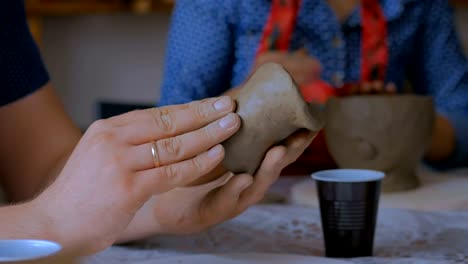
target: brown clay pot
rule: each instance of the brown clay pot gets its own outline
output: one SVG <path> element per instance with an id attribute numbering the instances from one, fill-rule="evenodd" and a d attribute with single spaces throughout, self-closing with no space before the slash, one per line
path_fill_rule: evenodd
<path id="1" fill-rule="evenodd" d="M 330 152 L 339 166 L 343 168 L 357 168 L 379 170 L 385 172 L 386 176 L 382 183 L 382 189 L 387 192 L 400 191 L 415 188 L 420 184 L 414 170 L 421 160 L 430 141 L 434 120 L 434 108 L 431 97 L 412 95 L 371 95 L 369 96 L 358 96 L 342 98 L 333 98 L 328 101 L 326 109 L 326 118 L 327 124 L 325 128 L 326 141 Z"/>

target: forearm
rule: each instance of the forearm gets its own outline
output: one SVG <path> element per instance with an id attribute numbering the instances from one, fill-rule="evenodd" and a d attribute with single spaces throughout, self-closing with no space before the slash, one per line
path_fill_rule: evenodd
<path id="1" fill-rule="evenodd" d="M 0 239 L 22 239 L 45 240 L 54 242 L 59 244 L 62 248 L 59 255 L 55 256 L 53 263 L 76 263 L 71 261 L 82 255 L 80 252 L 79 242 L 85 243 L 86 241 L 72 240 L 68 238 L 80 238 L 79 232 L 74 234 L 69 232 L 65 234 L 59 232 L 63 227 L 58 225 L 66 225 L 70 223 L 57 222 L 55 218 L 51 216 L 46 207 L 41 206 L 38 198 L 29 202 L 10 206 L 0 207 Z M 93 241 L 87 241 L 89 243 Z"/>
<path id="2" fill-rule="evenodd" d="M 0 140 L 0 146 L 3 150 L 0 154 L 0 174 L 2 178 L 2 183 L 8 198 L 11 202 L 19 202 L 31 200 L 53 180 L 58 175 L 73 149 L 81 137 L 80 131 L 66 114 L 52 88 L 49 84 L 32 94 L 0 109 L 0 129 L 2 133 Z"/>
<path id="3" fill-rule="evenodd" d="M 0 207 L 0 237 L 3 239 L 34 239 L 55 240 L 55 238 L 49 227 L 47 226 L 47 222 L 44 217 L 38 214 L 37 208 L 30 203 L 24 203 L 22 204 Z"/>

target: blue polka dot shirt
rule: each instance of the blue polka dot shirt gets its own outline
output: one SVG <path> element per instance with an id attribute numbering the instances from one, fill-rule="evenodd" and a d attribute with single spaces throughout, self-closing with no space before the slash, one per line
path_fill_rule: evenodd
<path id="1" fill-rule="evenodd" d="M 169 36 L 160 104 L 164 105 L 184 103 L 195 100 L 219 95 L 231 88 L 240 85 L 247 77 L 251 70 L 262 33 L 270 11 L 271 0 L 178 0 L 173 14 Z M 468 64 L 458 40 L 453 21 L 453 11 L 446 0 L 380 0 L 388 25 L 390 58 L 386 78 L 388 82 L 394 82 L 402 92 L 406 79 L 412 83 L 414 93 L 433 96 L 438 112 L 448 118 L 456 129 L 457 145 L 454 155 L 444 163 L 433 165 L 440 168 L 447 168 L 468 165 Z M 359 8 L 355 9 L 344 23 L 339 23 L 325 0 L 303 0 L 291 42 L 291 50 L 305 47 L 311 55 L 319 59 L 323 68 L 322 79 L 331 82 L 354 82 L 360 80 L 361 22 Z"/>

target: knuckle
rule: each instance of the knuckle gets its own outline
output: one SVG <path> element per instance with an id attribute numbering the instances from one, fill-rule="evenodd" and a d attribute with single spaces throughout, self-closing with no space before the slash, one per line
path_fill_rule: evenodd
<path id="1" fill-rule="evenodd" d="M 192 110 L 194 114 L 196 119 L 202 121 L 200 120 L 205 120 L 209 118 L 212 111 L 210 111 L 211 106 L 209 106 L 208 100 L 206 101 L 200 101 L 191 103 L 191 110 Z"/>
<path id="2" fill-rule="evenodd" d="M 92 136 L 89 142 L 89 145 L 103 151 L 108 151 L 111 147 L 116 145 L 116 136 L 114 132 L 109 130 L 104 130 L 102 131 L 97 133 Z"/>
<path id="3" fill-rule="evenodd" d="M 215 141 L 216 137 L 213 126 L 206 126 L 202 128 L 201 132 L 203 137 L 207 140 L 211 142 Z"/>
<path id="4" fill-rule="evenodd" d="M 194 157 L 196 158 L 191 159 L 191 164 L 195 171 L 201 173 L 206 171 L 207 167 L 205 160 L 201 157 L 199 156 Z"/>
<path id="5" fill-rule="evenodd" d="M 109 130 L 111 127 L 110 121 L 106 119 L 102 119 L 96 121 L 91 124 L 88 130 L 91 132 L 95 132 L 94 133 L 102 131 Z"/>
<path id="6" fill-rule="evenodd" d="M 123 152 L 115 152 L 109 155 L 108 154 L 110 164 L 112 164 L 112 165 L 117 171 L 121 171 L 123 166 L 122 167 L 123 162 L 125 159 L 123 154 L 121 153 Z"/>
<path id="7" fill-rule="evenodd" d="M 169 166 L 165 166 L 163 172 L 163 181 L 167 182 L 168 184 L 172 186 L 176 186 L 178 182 L 177 175 L 178 177 L 179 172 L 178 167 L 174 165 L 167 165 Z"/>
<path id="8" fill-rule="evenodd" d="M 278 174 L 279 175 L 284 168 L 288 165 L 294 162 L 296 159 L 285 157 L 283 159 L 273 164 L 269 173 L 269 176 L 272 177 Z"/>
<path id="9" fill-rule="evenodd" d="M 183 154 L 182 147 L 182 145 L 179 137 L 170 137 L 172 138 L 168 138 L 158 141 L 156 145 L 157 145 L 158 149 L 162 149 L 169 154 L 170 154 L 177 157 Z"/>
<path id="10" fill-rule="evenodd" d="M 97 135 L 97 139 L 98 137 L 102 142 L 109 143 L 115 140 L 116 136 L 114 132 L 112 131 L 103 131 Z"/>
<path id="11" fill-rule="evenodd" d="M 141 114 L 146 112 L 148 110 L 144 109 L 136 109 L 120 115 L 118 115 L 108 118 L 108 120 L 117 125 L 120 126 L 129 124 L 132 120 L 138 119 Z"/>
<path id="12" fill-rule="evenodd" d="M 172 133 L 175 129 L 175 124 L 174 124 L 172 116 L 168 109 L 164 108 L 152 108 L 151 111 L 153 118 L 158 129 L 165 133 L 169 133 L 168 134 Z"/>

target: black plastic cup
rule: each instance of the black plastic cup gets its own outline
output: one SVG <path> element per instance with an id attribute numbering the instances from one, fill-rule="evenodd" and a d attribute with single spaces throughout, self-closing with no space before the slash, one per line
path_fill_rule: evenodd
<path id="1" fill-rule="evenodd" d="M 320 207 L 322 226 L 325 243 L 325 257 L 342 258 L 373 256 L 373 246 L 378 207 L 380 192 L 380 184 L 385 174 L 382 172 L 369 170 L 353 169 L 338 169 L 322 171 L 312 174 L 312 178 L 316 181 L 318 195 Z"/>

